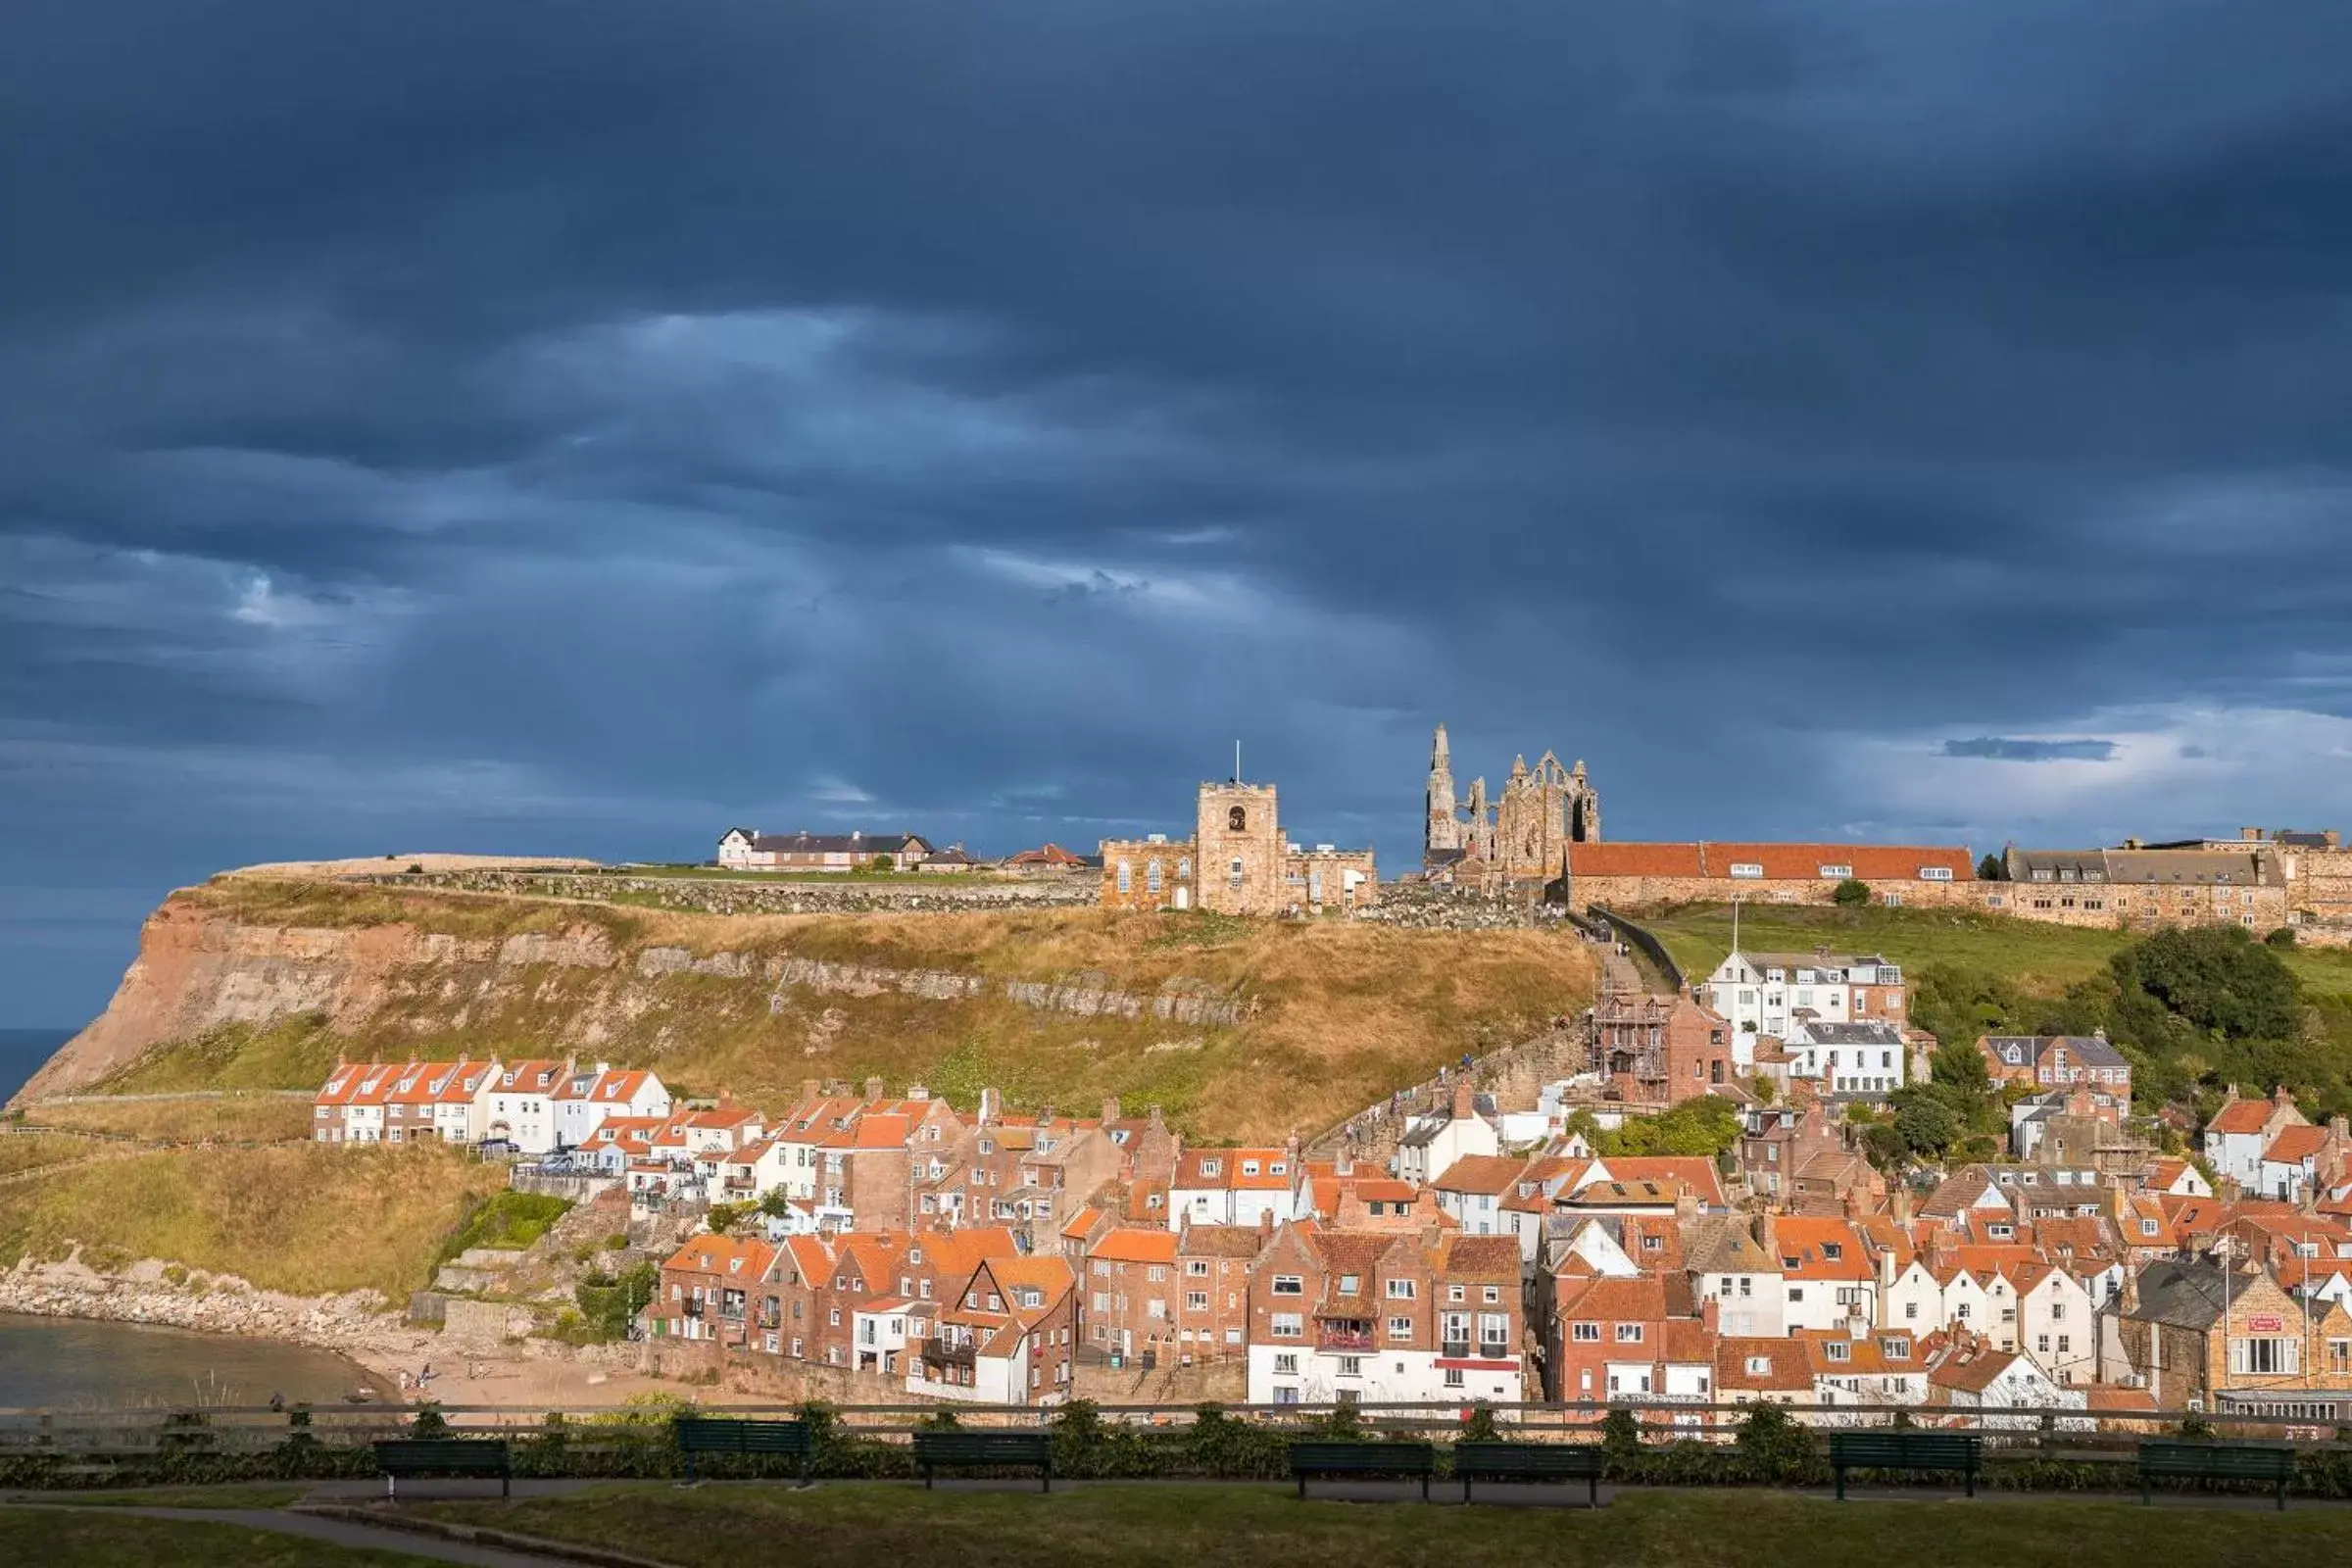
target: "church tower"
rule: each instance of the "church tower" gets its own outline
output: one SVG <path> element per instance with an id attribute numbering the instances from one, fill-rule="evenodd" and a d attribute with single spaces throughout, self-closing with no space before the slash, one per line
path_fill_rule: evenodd
<path id="1" fill-rule="evenodd" d="M 1456 803 L 1450 765 L 1448 739 L 1446 727 L 1442 722 L 1436 728 L 1426 798 L 1425 858 L 1436 853 L 1455 851 L 1463 847 L 1461 825 L 1456 814 Z"/>

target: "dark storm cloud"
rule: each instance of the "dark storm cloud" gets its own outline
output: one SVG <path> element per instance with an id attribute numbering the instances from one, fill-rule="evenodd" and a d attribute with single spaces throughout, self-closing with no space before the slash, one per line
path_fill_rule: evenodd
<path id="1" fill-rule="evenodd" d="M 2116 750 L 2114 742 L 2096 739 L 2057 740 L 2027 740 L 1993 737 L 1978 737 L 1969 739 L 1947 739 L 1940 750 L 1945 757 L 1984 759 L 2017 761 L 2082 760 L 2104 762 L 2112 760 Z"/>
<path id="2" fill-rule="evenodd" d="M 2099 4 L 1445 9 L 1419 4 L 417 4 L 390 11 L 106 0 L 21 8 L 0 60 L 0 195 L 11 221 L 0 319 L 0 809 L 37 829 L 0 847 L 0 889 L 192 876 L 220 861 L 416 843 L 691 855 L 726 820 L 919 826 L 992 846 L 1175 822 L 1238 733 L 1307 833 L 1376 839 L 1392 867 L 1410 863 L 1427 724 L 1447 716 L 1465 772 L 1551 744 L 1591 762 L 1621 835 L 2189 831 L 2345 754 L 2352 378 L 2352 13 L 2334 5 Z M 2112 736 L 2104 796 L 2051 794 L 2067 770 L 1999 768 Z"/>

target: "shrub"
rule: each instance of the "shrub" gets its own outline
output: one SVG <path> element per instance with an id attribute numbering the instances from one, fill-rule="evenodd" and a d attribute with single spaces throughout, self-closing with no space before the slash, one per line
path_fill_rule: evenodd
<path id="1" fill-rule="evenodd" d="M 1788 1484 L 1817 1481 L 1828 1469 L 1810 1432 L 1779 1405 L 1761 1401 L 1750 1408 L 1736 1434 L 1736 1450 L 1749 1479 L 1760 1482 Z"/>
<path id="2" fill-rule="evenodd" d="M 1841 880 L 1834 890 L 1833 901 L 1836 906 L 1848 908 L 1868 906 L 1872 901 L 1872 892 L 1868 884 L 1860 879 L 1850 876 Z"/>
<path id="3" fill-rule="evenodd" d="M 2297 943 L 2297 933 L 2291 928 L 2282 926 L 2270 932 L 2264 939 L 2266 945 L 2275 949 L 2293 949 Z"/>
<path id="4" fill-rule="evenodd" d="M 1477 1442 L 1490 1442 L 1497 1440 L 1498 1433 L 1492 1406 L 1484 1400 L 1476 1402 L 1463 1420 L 1460 1441 Z"/>

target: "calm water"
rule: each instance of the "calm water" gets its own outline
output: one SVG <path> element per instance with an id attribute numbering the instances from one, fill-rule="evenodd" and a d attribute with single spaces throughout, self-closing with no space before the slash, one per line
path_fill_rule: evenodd
<path id="1" fill-rule="evenodd" d="M 9 1028 L 0 1030 L 0 1102 L 6 1102 L 75 1031 L 69 1029 L 32 1029 Z"/>
<path id="2" fill-rule="evenodd" d="M 277 1393 L 288 1401 L 338 1406 L 348 1391 L 373 1383 L 364 1369 L 336 1354 L 299 1347 L 165 1328 L 0 1313 L 0 1407 L 74 1409 L 181 1405 L 262 1405 Z"/>

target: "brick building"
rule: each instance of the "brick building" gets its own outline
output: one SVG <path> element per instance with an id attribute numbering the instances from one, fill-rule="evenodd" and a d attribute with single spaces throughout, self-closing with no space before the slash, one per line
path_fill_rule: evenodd
<path id="1" fill-rule="evenodd" d="M 1520 1248 L 1512 1236 L 1466 1236 L 1428 1225 L 1418 1233 L 1327 1231 L 1308 1222 L 1283 1225 L 1250 1268 L 1247 1396 L 1251 1403 L 1519 1400 L 1525 1396 Z"/>
<path id="2" fill-rule="evenodd" d="M 1633 1105 L 1668 1107 L 1737 1079 L 1738 1071 L 1728 1020 L 1687 997 L 1673 995 L 1614 994 L 1601 998 L 1592 1014 L 1591 1067 L 1606 1076 L 1608 1097 Z"/>
<path id="3" fill-rule="evenodd" d="M 1990 1077 L 1997 1083 L 2019 1083 L 2045 1089 L 2069 1088 L 2081 1083 L 2128 1102 L 2131 1098 L 2132 1072 L 2129 1060 L 2106 1039 L 2103 1030 L 2086 1037 L 2051 1036 L 1981 1036 L 1976 1045 L 1985 1060 Z"/>
<path id="4" fill-rule="evenodd" d="M 1869 885 L 1875 902 L 1890 905 L 1979 906 L 1974 862 L 1965 847 L 1695 842 L 1680 843 L 1571 842 L 1565 849 L 1566 872 L 1556 886 L 1570 907 L 1582 910 L 1596 905 L 1623 909 L 1696 902 L 1727 903 L 1736 898 L 1750 903 L 1832 904 L 1837 887 L 1850 877 Z"/>

